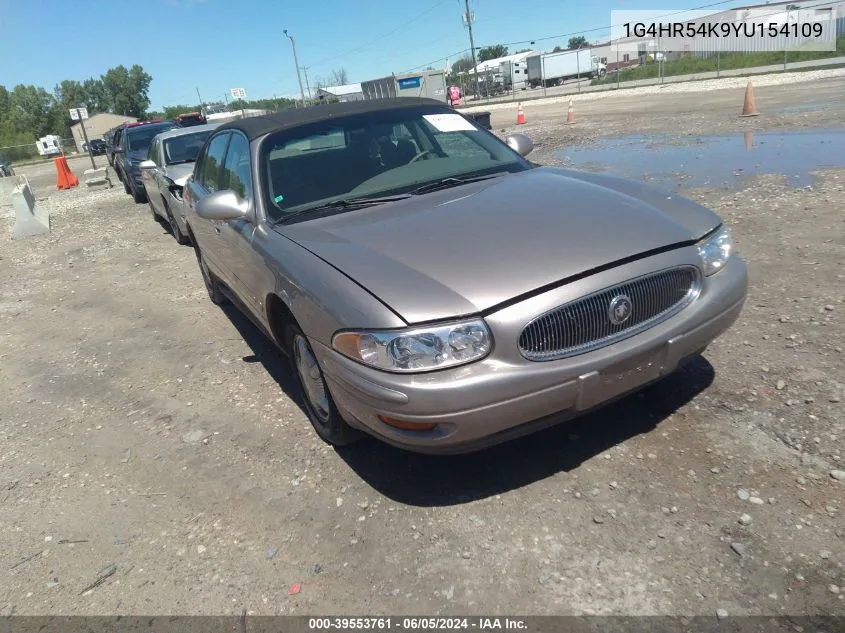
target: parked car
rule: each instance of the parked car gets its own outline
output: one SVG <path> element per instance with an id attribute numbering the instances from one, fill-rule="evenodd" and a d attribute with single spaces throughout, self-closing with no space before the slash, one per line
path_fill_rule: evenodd
<path id="1" fill-rule="evenodd" d="M 178 115 L 174 120 L 183 127 L 206 125 L 207 122 L 206 117 L 200 112 L 191 112 Z"/>
<path id="2" fill-rule="evenodd" d="M 103 136 L 106 143 L 106 158 L 110 166 L 114 167 L 114 149 L 120 146 L 120 134 L 125 126 L 125 124 L 122 124 L 106 132 Z"/>
<path id="3" fill-rule="evenodd" d="M 747 267 L 733 249 L 730 230 L 714 212 L 690 200 L 611 175 L 532 165 L 525 158 L 534 147 L 529 137 L 516 133 L 504 141 L 439 100 L 400 98 L 334 104 L 238 120 L 220 126 L 208 140 L 186 185 L 188 229 L 211 301 L 220 304 L 232 298 L 291 359 L 309 419 L 320 438 L 339 446 L 368 433 L 393 445 L 421 452 L 460 453 L 482 448 L 586 413 L 665 376 L 697 356 L 739 318 L 747 292 Z"/>
<path id="4" fill-rule="evenodd" d="M 90 139 L 90 143 L 87 145 L 83 143 L 83 147 L 84 151 L 90 151 L 91 155 L 97 156 L 105 154 L 106 150 L 106 145 L 104 139 Z"/>
<path id="5" fill-rule="evenodd" d="M 187 179 L 191 174 L 198 154 L 209 135 L 219 124 L 212 124 L 173 129 L 159 134 L 153 138 L 146 160 L 140 163 L 141 176 L 144 188 L 154 217 L 160 217 L 168 222 L 175 238 L 180 245 L 189 243 L 183 207 L 183 188 Z"/>
<path id="6" fill-rule="evenodd" d="M 14 169 L 10 162 L 6 162 L 6 161 L 0 158 L 0 177 L 6 177 L 15 175 Z"/>
<path id="7" fill-rule="evenodd" d="M 152 121 L 126 124 L 120 132 L 119 145 L 113 150 L 115 154 L 114 167 L 118 177 L 124 186 L 125 192 L 133 196 L 136 203 L 141 203 L 147 200 L 144 185 L 141 179 L 140 163 L 146 160 L 152 139 L 159 133 L 179 127 L 177 123 L 170 121 Z"/>

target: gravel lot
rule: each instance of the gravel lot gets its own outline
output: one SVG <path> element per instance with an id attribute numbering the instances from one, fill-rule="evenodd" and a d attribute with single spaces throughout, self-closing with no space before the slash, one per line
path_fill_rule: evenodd
<path id="1" fill-rule="evenodd" d="M 652 388 L 586 418 L 482 453 L 452 458 L 411 455 L 369 440 L 338 452 L 319 441 L 295 401 L 286 364 L 244 316 L 209 303 L 191 248 L 179 247 L 144 205 L 137 205 L 121 190 L 56 192 L 49 167 L 29 169 L 39 195 L 53 210 L 53 233 L 24 241 L 7 241 L 0 252 L 0 501 L 0 614 L 294 614 L 467 613 L 680 615 L 845 614 L 845 479 L 845 333 L 844 167 L 825 169 L 810 188 L 792 188 L 781 173 L 758 178 L 739 190 L 697 189 L 684 192 L 724 215 L 751 270 L 750 296 L 739 322 L 697 362 Z M 577 104 L 575 125 L 565 127 L 565 104 L 530 105 L 527 125 L 515 126 L 515 110 L 493 110 L 494 130 L 528 132 L 538 145 L 532 160 L 558 163 L 552 152 L 617 134 L 715 132 L 835 126 L 845 120 L 845 85 L 838 76 L 821 80 L 757 88 L 758 118 L 739 118 L 745 84 L 719 90 L 614 96 Z"/>

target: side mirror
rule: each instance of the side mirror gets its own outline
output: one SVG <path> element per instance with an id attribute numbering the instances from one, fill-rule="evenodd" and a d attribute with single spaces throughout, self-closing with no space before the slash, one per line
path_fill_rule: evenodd
<path id="1" fill-rule="evenodd" d="M 156 163 L 153 161 L 148 159 L 143 161 L 139 164 L 139 168 L 142 170 L 152 169 L 156 169 L 157 167 Z"/>
<path id="2" fill-rule="evenodd" d="M 524 157 L 528 155 L 534 148 L 533 142 L 527 135 L 516 133 L 511 135 L 506 138 L 506 142 L 509 147 Z"/>
<path id="3" fill-rule="evenodd" d="M 239 198 L 236 193 L 230 190 L 225 190 L 213 193 L 197 201 L 196 212 L 199 217 L 209 220 L 216 221 L 227 221 L 248 218 L 250 214 L 249 203 Z"/>

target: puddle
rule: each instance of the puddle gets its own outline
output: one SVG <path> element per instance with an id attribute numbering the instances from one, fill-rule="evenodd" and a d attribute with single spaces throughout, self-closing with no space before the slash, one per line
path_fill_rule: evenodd
<path id="1" fill-rule="evenodd" d="M 725 135 L 665 136 L 630 136 L 601 139 L 593 145 L 562 150 L 556 153 L 556 157 L 565 161 L 567 167 L 589 171 L 600 171 L 652 182 L 660 186 L 674 188 L 704 186 L 731 188 L 739 187 L 744 179 L 765 174 L 786 175 L 795 187 L 814 184 L 815 178 L 808 173 L 820 168 L 845 167 L 845 129 L 795 131 L 748 132 Z"/>

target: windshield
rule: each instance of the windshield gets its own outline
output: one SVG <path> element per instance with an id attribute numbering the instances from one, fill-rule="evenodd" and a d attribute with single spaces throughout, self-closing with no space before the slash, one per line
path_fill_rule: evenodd
<path id="1" fill-rule="evenodd" d="M 407 193 L 423 185 L 454 177 L 463 178 L 499 172 L 515 172 L 530 169 L 531 165 L 496 137 L 448 107 L 429 106 L 375 112 L 334 119 L 271 134 L 261 144 L 261 159 L 266 206 L 271 219 L 282 220 L 289 214 L 314 209 L 338 199 L 382 196 Z"/>
<path id="2" fill-rule="evenodd" d="M 206 131 L 182 135 L 166 140 L 164 144 L 165 160 L 166 164 L 177 164 L 195 161 L 208 136 L 210 135 L 211 130 Z"/>
<path id="3" fill-rule="evenodd" d="M 176 124 L 168 126 L 144 127 L 125 132 L 127 151 L 132 152 L 144 150 L 148 149 L 153 138 L 157 135 L 167 130 L 174 129 Z"/>

